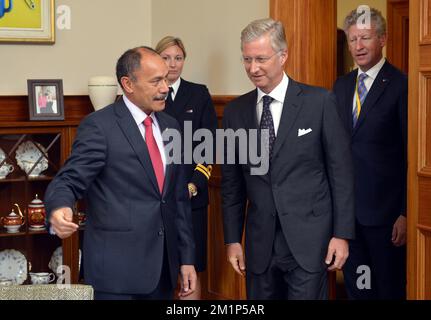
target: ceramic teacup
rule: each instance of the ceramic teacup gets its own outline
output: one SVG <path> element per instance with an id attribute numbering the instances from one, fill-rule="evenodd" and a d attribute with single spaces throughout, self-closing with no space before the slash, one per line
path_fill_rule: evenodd
<path id="1" fill-rule="evenodd" d="M 14 166 L 10 164 L 4 163 L 0 168 L 0 179 L 4 179 L 8 174 L 14 171 Z"/>
<path id="2" fill-rule="evenodd" d="M 32 284 L 47 284 L 54 281 L 55 277 L 56 276 L 52 273 L 44 272 L 41 272 L 37 273 L 29 273 L 30 275 Z"/>

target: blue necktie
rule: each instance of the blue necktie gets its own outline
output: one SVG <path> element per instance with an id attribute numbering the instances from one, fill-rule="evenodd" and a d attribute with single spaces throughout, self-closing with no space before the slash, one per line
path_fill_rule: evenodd
<path id="1" fill-rule="evenodd" d="M 358 119 L 364 102 L 368 92 L 365 85 L 364 81 L 369 76 L 365 73 L 361 73 L 363 74 L 360 74 L 357 80 L 356 93 L 356 97 L 354 107 L 352 114 L 353 118 L 353 126 L 354 128 L 356 124 Z"/>
<path id="2" fill-rule="evenodd" d="M 275 139 L 275 133 L 273 120 L 270 108 L 270 105 L 274 99 L 268 95 L 264 95 L 266 96 L 263 96 L 263 110 L 260 125 L 260 129 L 268 129 L 269 131 L 269 143 L 268 147 L 269 151 L 269 156 L 271 159 L 272 155 L 272 151 Z"/>

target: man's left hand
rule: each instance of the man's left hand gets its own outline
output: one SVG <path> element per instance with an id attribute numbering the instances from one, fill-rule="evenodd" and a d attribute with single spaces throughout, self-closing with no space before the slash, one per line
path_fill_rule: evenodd
<path id="1" fill-rule="evenodd" d="M 197 276 L 195 269 L 193 265 L 181 265 L 180 269 L 181 281 L 181 289 L 179 293 L 179 297 L 185 297 L 189 295 L 194 292 L 196 288 Z"/>
<path id="2" fill-rule="evenodd" d="M 396 221 L 393 226 L 392 235 L 392 239 L 391 239 L 394 246 L 402 246 L 406 244 L 406 234 L 407 230 L 406 223 L 406 217 L 402 215 L 400 215 Z"/>
<path id="3" fill-rule="evenodd" d="M 330 241 L 328 246 L 328 250 L 325 262 L 328 266 L 328 270 L 331 271 L 336 269 L 341 270 L 346 261 L 348 257 L 349 253 L 348 241 L 340 238 L 333 237 Z M 334 264 L 330 265 L 334 257 L 335 257 Z"/>

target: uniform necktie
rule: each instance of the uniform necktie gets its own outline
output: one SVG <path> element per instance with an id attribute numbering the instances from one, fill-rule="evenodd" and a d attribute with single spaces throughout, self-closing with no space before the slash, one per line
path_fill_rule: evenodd
<path id="1" fill-rule="evenodd" d="M 261 118 L 260 127 L 261 131 L 263 129 L 268 129 L 269 133 L 269 142 L 268 146 L 269 154 L 269 158 L 273 157 L 272 156 L 272 151 L 275 139 L 275 133 L 273 119 L 270 108 L 270 105 L 274 99 L 268 95 L 264 95 L 262 99 L 263 99 L 263 110 Z"/>
<path id="2" fill-rule="evenodd" d="M 160 193 L 162 193 L 163 189 L 164 179 L 164 171 L 163 164 L 160 152 L 153 134 L 152 126 L 153 120 L 149 115 L 144 121 L 145 131 L 145 138 L 147 146 L 150 156 L 152 164 L 156 177 Z"/>
<path id="3" fill-rule="evenodd" d="M 169 87 L 169 92 L 166 99 L 166 104 L 169 106 L 171 106 L 173 103 L 172 95 L 173 89 L 172 87 Z"/>
<path id="4" fill-rule="evenodd" d="M 369 76 L 365 73 L 361 73 L 363 74 L 360 74 L 357 80 L 356 87 L 356 97 L 354 107 L 352 114 L 353 118 L 353 126 L 354 128 L 356 124 L 360 114 L 362 106 L 364 102 L 368 92 L 365 85 L 364 80 Z"/>

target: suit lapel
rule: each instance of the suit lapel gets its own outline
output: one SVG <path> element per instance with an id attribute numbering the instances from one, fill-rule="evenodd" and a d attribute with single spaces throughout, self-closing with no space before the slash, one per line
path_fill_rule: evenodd
<path id="1" fill-rule="evenodd" d="M 151 159 L 149 154 L 148 149 L 138 128 L 132 116 L 124 103 L 122 99 L 116 107 L 116 112 L 119 117 L 117 121 L 120 127 L 130 144 L 132 148 L 136 154 L 154 188 L 158 191 L 159 190 L 155 174 L 152 165 Z"/>
<path id="2" fill-rule="evenodd" d="M 185 113 L 187 105 L 187 101 L 188 102 L 190 98 L 191 92 L 192 91 L 188 90 L 188 85 L 186 81 L 182 79 L 181 78 L 181 82 L 173 104 L 173 108 L 172 112 L 177 116 L 174 118 L 178 118 L 179 115 Z"/>
<path id="3" fill-rule="evenodd" d="M 297 83 L 289 77 L 289 84 L 287 89 L 280 121 L 277 134 L 274 145 L 273 155 L 272 157 L 274 158 L 281 148 L 288 134 L 291 129 L 302 106 L 302 99 L 300 96 L 301 90 Z"/>
<path id="4" fill-rule="evenodd" d="M 249 100 L 245 102 L 247 106 L 252 106 L 252 108 L 251 112 L 244 112 L 243 117 L 244 115 L 245 124 L 244 128 L 249 129 L 259 129 L 259 126 L 257 118 L 257 106 L 256 108 L 257 102 L 257 89 L 253 91 L 252 91 L 248 97 Z"/>
<path id="5" fill-rule="evenodd" d="M 385 63 L 375 79 L 365 100 L 360 113 L 357 124 L 353 130 L 353 135 L 355 135 L 358 130 L 371 110 L 375 107 L 378 99 L 385 90 L 390 81 L 389 75 L 387 71 L 387 61 Z"/>
<path id="6" fill-rule="evenodd" d="M 348 78 L 346 94 L 346 101 L 344 101 L 342 105 L 346 106 L 345 107 L 345 111 L 344 116 L 346 119 L 345 123 L 347 124 L 347 128 L 351 135 L 353 131 L 353 99 L 355 92 L 357 73 L 357 69 L 356 72 L 352 72 L 352 73 Z"/>

